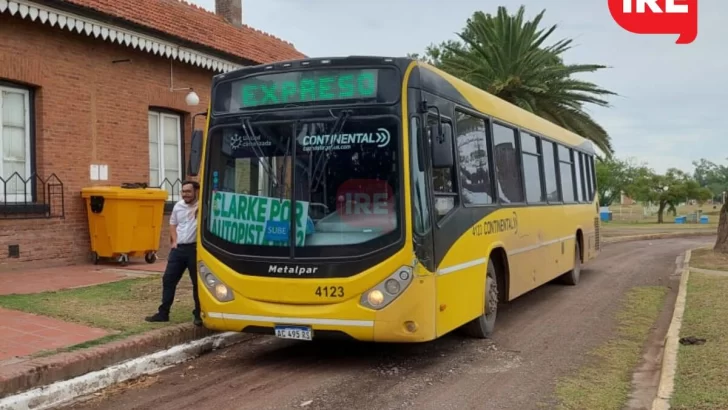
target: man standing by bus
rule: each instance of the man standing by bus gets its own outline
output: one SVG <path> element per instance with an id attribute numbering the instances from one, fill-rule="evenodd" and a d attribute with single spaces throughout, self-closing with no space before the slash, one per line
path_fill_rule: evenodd
<path id="1" fill-rule="evenodd" d="M 170 217 L 170 232 L 171 248 L 163 278 L 162 302 L 155 314 L 144 319 L 149 322 L 169 322 L 169 313 L 174 300 L 177 285 L 187 269 L 192 283 L 195 308 L 193 312 L 194 322 L 197 326 L 202 325 L 200 314 L 200 304 L 198 296 L 196 246 L 197 232 L 197 219 L 199 184 L 194 181 L 183 181 L 182 186 L 182 199 L 175 204 Z"/>

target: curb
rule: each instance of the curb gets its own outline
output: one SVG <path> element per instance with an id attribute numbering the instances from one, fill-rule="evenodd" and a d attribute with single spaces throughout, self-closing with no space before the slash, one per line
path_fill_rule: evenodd
<path id="1" fill-rule="evenodd" d="M 229 346 L 240 341 L 240 333 L 230 332 L 213 335 L 175 346 L 169 349 L 133 359 L 101 370 L 91 372 L 69 380 L 60 381 L 46 386 L 35 388 L 17 395 L 0 399 L 0 410 L 50 409 L 63 404 L 68 404 L 76 399 L 116 384 L 144 375 L 153 374 L 216 349 Z M 250 339 L 258 336 L 248 336 L 241 339 Z"/>
<path id="2" fill-rule="evenodd" d="M 110 366 L 177 346 L 189 342 L 199 340 L 208 340 L 219 333 L 188 323 L 155 330 L 140 335 L 98 346 L 73 352 L 67 352 L 0 367 L 0 404 L 0 410 L 6 402 L 5 397 L 39 387 L 67 380 L 93 372 L 102 370 Z M 226 336 L 225 340 L 231 344 L 235 342 L 244 340 L 250 336 L 234 332 L 234 336 Z"/>
<path id="3" fill-rule="evenodd" d="M 686 250 L 682 265 L 680 282 L 674 308 L 673 316 L 665 338 L 660 374 L 660 378 L 656 396 L 652 404 L 651 410 L 666 410 L 670 408 L 670 401 L 674 388 L 674 379 L 677 367 L 677 358 L 679 346 L 679 335 L 686 303 L 687 291 L 687 284 L 689 279 L 690 269 L 689 264 L 692 252 L 692 250 Z"/>
<path id="4" fill-rule="evenodd" d="M 623 242 L 656 239 L 667 239 L 676 238 L 693 237 L 712 236 L 716 235 L 716 231 L 709 231 L 707 232 L 680 232 L 645 234 L 625 236 L 606 237 L 602 237 L 601 242 L 604 244 L 618 243 Z"/>

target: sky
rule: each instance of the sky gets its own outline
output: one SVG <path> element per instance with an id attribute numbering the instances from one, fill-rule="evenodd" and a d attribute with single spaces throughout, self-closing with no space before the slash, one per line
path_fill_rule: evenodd
<path id="1" fill-rule="evenodd" d="M 659 173 L 673 167 L 692 173 L 694 160 L 705 158 L 721 164 L 728 164 L 728 128 L 721 125 L 728 96 L 728 55 L 725 43 L 728 38 L 728 0 L 700 0 L 698 37 L 693 43 L 685 45 L 674 44 L 678 35 L 640 35 L 627 32 L 615 23 L 609 12 L 606 0 L 500 0 L 495 2 L 476 0 L 243 0 L 243 23 L 293 43 L 298 50 L 310 57 L 360 55 L 404 56 L 409 53 L 423 53 L 428 45 L 457 37 L 468 17 L 478 10 L 494 13 L 501 4 L 513 13 L 523 4 L 529 19 L 545 8 L 543 27 L 559 26 L 551 36 L 554 42 L 564 38 L 574 38 L 574 47 L 563 55 L 566 63 L 601 64 L 610 67 L 581 77 L 619 94 L 609 98 L 610 108 L 588 106 L 588 112 L 609 132 L 617 158 L 645 162 Z M 188 0 L 214 12 L 215 0 Z"/>

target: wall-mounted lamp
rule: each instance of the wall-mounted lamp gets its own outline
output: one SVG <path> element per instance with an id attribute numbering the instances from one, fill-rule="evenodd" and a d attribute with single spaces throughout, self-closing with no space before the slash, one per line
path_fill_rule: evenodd
<path id="1" fill-rule="evenodd" d="M 197 106 L 200 101 L 199 96 L 194 92 L 193 88 L 189 87 L 181 88 L 173 88 L 173 69 L 172 62 L 170 59 L 170 92 L 186 90 L 190 91 L 185 98 L 185 101 L 188 106 Z"/>
<path id="2" fill-rule="evenodd" d="M 198 95 L 197 95 L 193 90 L 189 92 L 185 98 L 185 101 L 188 106 L 196 106 L 199 104 L 200 100 Z"/>
<path id="3" fill-rule="evenodd" d="M 199 104 L 200 100 L 199 96 L 197 94 L 193 89 L 188 87 L 189 88 L 170 88 L 170 92 L 187 90 L 191 90 L 190 91 L 187 95 L 186 94 L 185 101 L 188 106 L 196 106 Z"/>

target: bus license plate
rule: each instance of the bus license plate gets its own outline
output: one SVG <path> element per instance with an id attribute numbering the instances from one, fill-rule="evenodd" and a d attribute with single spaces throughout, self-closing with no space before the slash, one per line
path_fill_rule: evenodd
<path id="1" fill-rule="evenodd" d="M 310 328 L 305 326 L 275 326 L 274 330 L 275 332 L 275 336 L 279 338 L 310 341 L 312 340 L 312 332 Z"/>

